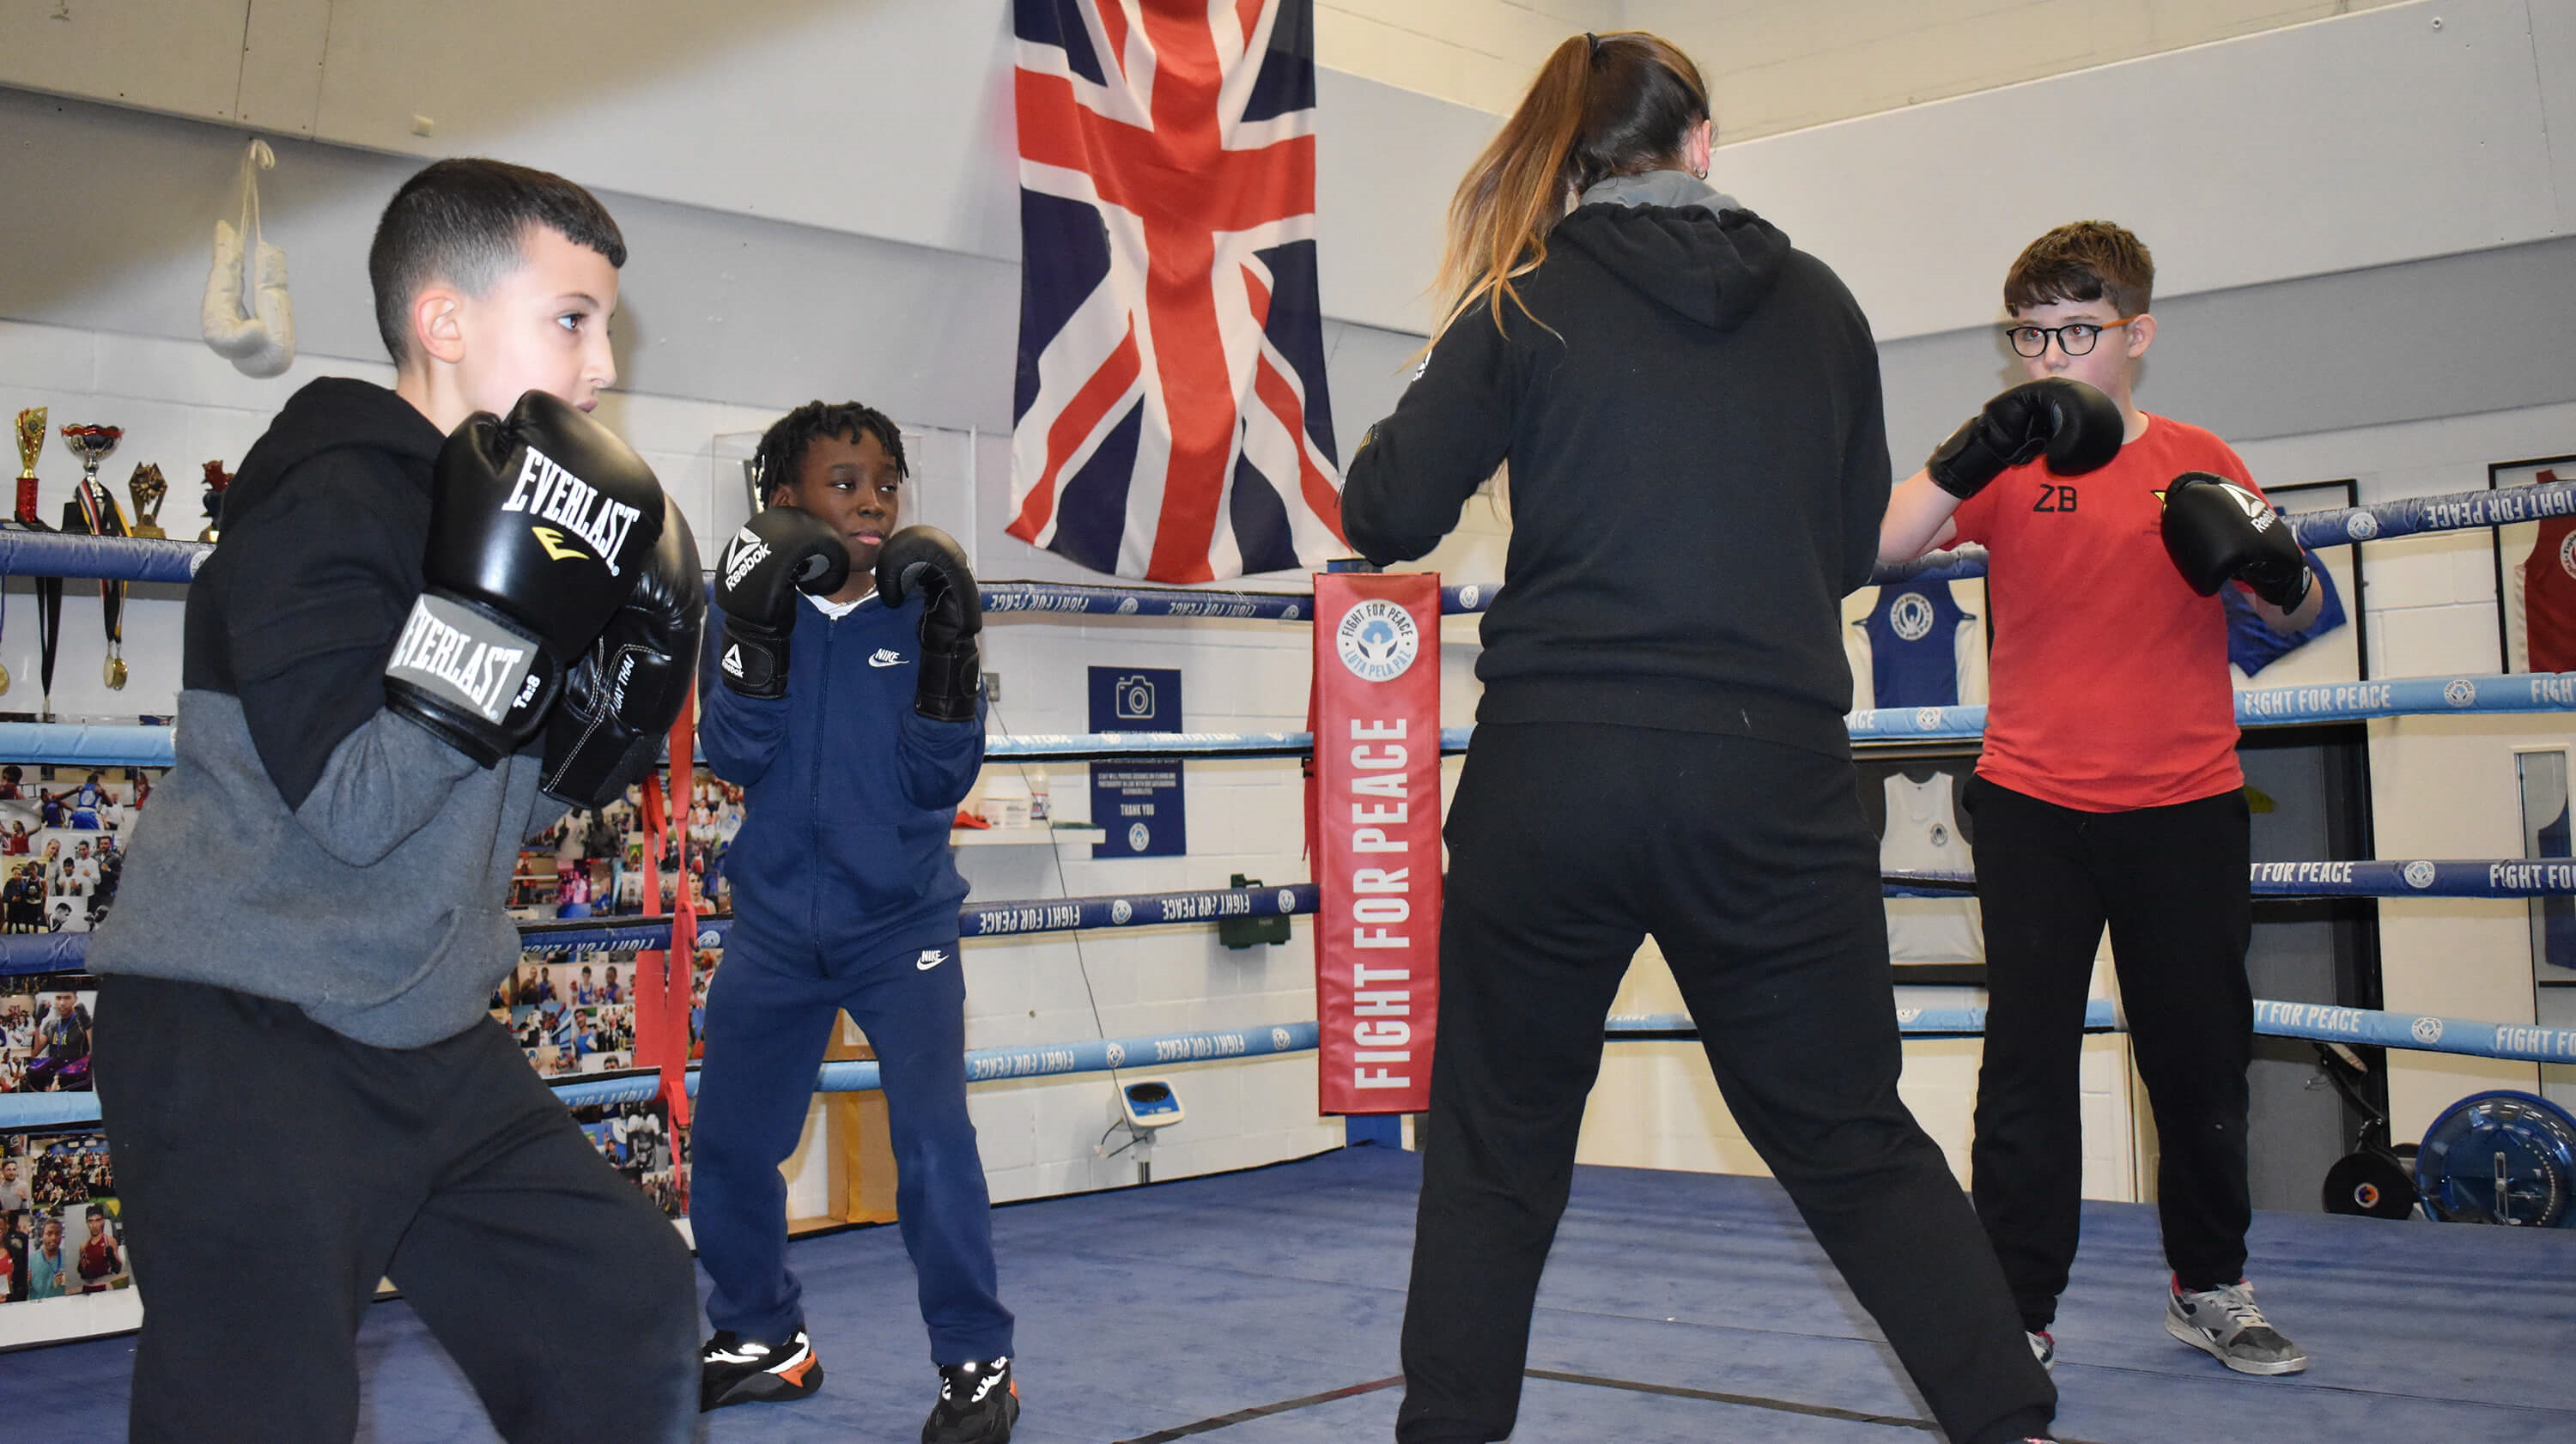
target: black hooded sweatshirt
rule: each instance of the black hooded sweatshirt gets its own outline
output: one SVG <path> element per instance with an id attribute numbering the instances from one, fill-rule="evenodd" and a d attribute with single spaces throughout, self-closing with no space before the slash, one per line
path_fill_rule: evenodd
<path id="1" fill-rule="evenodd" d="M 484 1016 L 492 989 L 518 961 L 518 935 L 503 905 L 522 839 L 563 815 L 561 804 L 539 798 L 540 757 L 530 748 L 486 769 L 386 705 L 382 671 L 422 583 L 435 461 L 444 439 L 425 417 L 391 390 L 329 377 L 298 390 L 247 456 L 226 497 L 220 543 L 197 572 L 188 597 L 174 764 L 135 824 L 118 903 L 89 942 L 89 969 L 204 983 L 296 1004 L 316 1021 L 364 1044 L 416 1048 L 454 1035 Z"/>
<path id="2" fill-rule="evenodd" d="M 1545 261 L 1515 282 L 1528 314 L 1505 298 L 1500 327 L 1481 303 L 1447 327 L 1393 414 L 1373 428 L 1349 464 L 1342 500 L 1345 535 L 1378 565 L 1425 555 L 1456 525 L 1463 503 L 1507 462 L 1512 531 L 1503 588 L 1482 622 L 1480 722 L 1601 722 L 1745 736 L 1847 758 L 1851 677 L 1841 644 L 1839 599 L 1869 580 L 1890 482 L 1876 351 L 1866 318 L 1836 275 L 1767 222 L 1677 172 L 1597 186 L 1549 235 Z M 1688 204 L 1632 203 L 1640 194 Z"/>

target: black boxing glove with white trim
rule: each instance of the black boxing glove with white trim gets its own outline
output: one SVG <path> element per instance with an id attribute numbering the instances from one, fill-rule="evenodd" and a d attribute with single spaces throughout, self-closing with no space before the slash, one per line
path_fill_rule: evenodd
<path id="1" fill-rule="evenodd" d="M 826 522 L 798 508 L 778 504 L 756 514 L 739 529 L 725 551 L 716 581 L 715 603 L 726 616 L 719 672 L 726 686 L 746 697 L 772 699 L 785 696 L 797 594 L 828 596 L 847 584 L 850 562 L 846 543 Z"/>
<path id="2" fill-rule="evenodd" d="M 476 412 L 449 436 L 437 459 L 423 571 L 426 589 L 416 601 L 384 671 L 388 705 L 487 768 L 530 741 L 554 703 L 567 663 L 588 648 L 635 585 L 635 569 L 661 539 L 664 496 L 650 468 L 620 439 L 580 410 L 548 393 L 526 392 L 507 419 Z"/>
<path id="3" fill-rule="evenodd" d="M 2285 613 L 2295 610 L 2305 599 L 2314 579 L 2287 520 L 2251 489 L 2209 472 L 2187 472 L 2175 477 L 2164 492 L 2160 531 L 2168 555 L 2186 582 L 2201 596 L 2213 596 L 2231 578 L 2244 581 L 2257 597 Z"/>

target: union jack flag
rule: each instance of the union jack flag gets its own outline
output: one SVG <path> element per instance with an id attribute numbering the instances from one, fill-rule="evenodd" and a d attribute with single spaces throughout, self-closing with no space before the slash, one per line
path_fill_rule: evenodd
<path id="1" fill-rule="evenodd" d="M 1317 565 L 1344 550 L 1315 273 L 1312 0 L 1015 0 L 1017 122 L 1020 152 L 1023 288 L 1015 400 L 1013 534 L 1103 573 L 1178 584 Z"/>

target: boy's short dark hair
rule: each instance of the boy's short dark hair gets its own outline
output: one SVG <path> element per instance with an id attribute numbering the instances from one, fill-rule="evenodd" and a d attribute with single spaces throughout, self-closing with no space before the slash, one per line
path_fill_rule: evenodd
<path id="1" fill-rule="evenodd" d="M 433 162 L 400 187 L 380 219 L 370 250 L 369 269 L 380 335 L 397 365 L 409 358 L 412 348 L 408 310 L 423 287 L 442 279 L 476 296 L 520 265 L 525 234 L 531 226 L 544 226 L 622 266 L 627 254 L 621 231 L 603 205 L 583 187 L 557 175 L 490 159 L 461 158 Z"/>
<path id="2" fill-rule="evenodd" d="M 816 400 L 794 409 L 766 430 L 755 452 L 754 466 L 759 492 L 764 502 L 781 487 L 793 484 L 806 451 L 814 440 L 830 436 L 855 443 L 862 435 L 874 435 L 903 478 L 910 476 L 898 426 L 882 412 L 856 402 L 826 403 Z"/>
<path id="3" fill-rule="evenodd" d="M 2004 285 L 2004 300 L 2008 311 L 2017 314 L 2040 305 L 2060 302 L 2079 303 L 2105 299 L 2124 317 L 2147 313 L 2152 301 L 2154 267 L 2149 249 L 2129 230 L 2107 221 L 2088 220 L 2057 227 L 2030 244 L 2012 264 Z"/>

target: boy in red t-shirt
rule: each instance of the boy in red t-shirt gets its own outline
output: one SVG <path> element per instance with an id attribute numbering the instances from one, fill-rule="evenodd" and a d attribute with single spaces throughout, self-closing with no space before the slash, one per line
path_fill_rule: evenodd
<path id="1" fill-rule="evenodd" d="M 2166 1330 L 2241 1373 L 2295 1374 L 2308 1358 L 2264 1319 L 2243 1276 L 2250 1211 L 2246 1146 L 2252 1015 L 2244 958 L 2250 937 L 2249 838 L 2219 585 L 2230 578 L 2254 593 L 2257 615 L 2284 633 L 2308 625 L 2322 601 L 2301 556 L 2234 452 L 2210 432 L 2136 409 L 2131 389 L 2153 337 L 2151 256 L 2128 230 L 2090 220 L 2052 230 L 2021 253 L 2006 278 L 2007 337 L 2031 380 L 1998 396 L 1894 492 L 1882 526 L 1881 557 L 1893 563 L 1954 542 L 1985 543 L 1994 641 L 1984 749 L 1964 802 L 1972 815 L 1991 993 L 1972 1147 L 1972 1194 L 2043 1363 L 2054 1360 L 2049 1329 L 2077 1247 L 2081 1165 L 2078 1068 L 2091 965 L 2107 922 L 2134 1050 L 2162 1138 L 2158 1206 L 2171 1278 Z"/>

